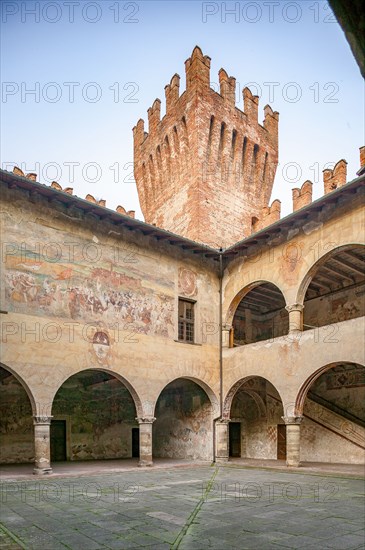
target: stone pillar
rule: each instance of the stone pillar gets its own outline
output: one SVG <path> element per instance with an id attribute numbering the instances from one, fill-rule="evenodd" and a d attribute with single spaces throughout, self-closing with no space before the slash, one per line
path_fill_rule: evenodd
<path id="1" fill-rule="evenodd" d="M 50 427 L 52 416 L 33 416 L 34 426 L 34 435 L 35 457 L 35 466 L 33 473 L 37 475 L 52 474 L 52 469 L 50 463 Z"/>
<path id="2" fill-rule="evenodd" d="M 140 434 L 140 453 L 139 466 L 144 467 L 153 465 L 152 454 L 152 425 L 155 420 L 155 418 L 151 416 L 147 417 L 139 417 L 135 419 L 139 422 Z"/>
<path id="3" fill-rule="evenodd" d="M 289 467 L 300 467 L 300 426 L 302 422 L 303 418 L 302 416 L 284 416 L 283 419 L 286 425 L 286 465 Z"/>
<path id="4" fill-rule="evenodd" d="M 229 425 L 230 419 L 225 418 L 221 418 L 216 421 L 215 427 L 216 429 L 216 441 L 215 462 L 227 462 L 229 458 Z"/>
<path id="5" fill-rule="evenodd" d="M 289 333 L 295 333 L 299 331 L 303 331 L 303 313 L 304 305 L 300 304 L 293 304 L 285 307 L 285 309 L 289 312 Z"/>
<path id="6" fill-rule="evenodd" d="M 231 341 L 232 329 L 233 331 L 232 325 L 226 324 L 224 324 L 222 328 L 222 347 L 225 348 L 229 348 L 234 346 L 232 344 L 231 346 Z"/>

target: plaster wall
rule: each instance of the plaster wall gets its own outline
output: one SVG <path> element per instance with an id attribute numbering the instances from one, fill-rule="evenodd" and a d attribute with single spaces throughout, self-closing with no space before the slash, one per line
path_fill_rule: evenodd
<path id="1" fill-rule="evenodd" d="M 0 387 L 0 463 L 25 463 L 34 461 L 34 431 L 32 417 L 32 409 L 29 399 L 20 383 L 12 375 L 2 380 Z"/>
<path id="2" fill-rule="evenodd" d="M 84 214 L 74 208 L 68 209 L 58 204 L 51 205 L 38 197 L 29 198 L 24 193 L 5 190 L 2 197 L 4 211 L 1 219 L 2 249 L 1 291 L 3 304 L 8 313 L 2 320 L 3 363 L 18 373 L 34 397 L 33 412 L 50 415 L 54 396 L 64 381 L 77 372 L 87 369 L 99 369 L 116 375 L 131 392 L 139 415 L 152 415 L 157 398 L 164 387 L 174 379 L 185 376 L 198 379 L 206 389 L 217 413 L 217 396 L 219 388 L 218 319 L 219 290 L 216 266 L 176 247 L 149 238 L 139 232 L 132 232 Z M 195 345 L 177 342 L 178 296 L 195 301 Z M 103 345 L 97 342 L 97 332 L 107 335 Z"/>

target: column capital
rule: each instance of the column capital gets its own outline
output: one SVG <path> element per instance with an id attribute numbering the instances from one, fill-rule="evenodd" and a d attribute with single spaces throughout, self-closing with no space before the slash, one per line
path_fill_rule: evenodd
<path id="1" fill-rule="evenodd" d="M 145 416 L 143 417 L 136 417 L 137 422 L 140 424 L 153 424 L 153 423 L 156 419 L 155 417 L 151 416 Z"/>
<path id="2" fill-rule="evenodd" d="M 33 415 L 33 424 L 36 425 L 50 425 L 52 420 L 53 416 L 39 416 L 35 415 L 34 417 Z"/>
<path id="3" fill-rule="evenodd" d="M 301 424 L 303 420 L 303 416 L 282 416 L 282 418 L 284 421 L 286 425 L 299 425 Z"/>
<path id="4" fill-rule="evenodd" d="M 304 305 L 296 303 L 294 304 L 293 304 L 285 306 L 285 309 L 290 313 L 294 311 L 302 312 L 304 308 Z"/>
<path id="5" fill-rule="evenodd" d="M 222 417 L 216 420 L 217 425 L 218 424 L 223 425 L 228 425 L 231 420 L 230 418 Z"/>
<path id="6" fill-rule="evenodd" d="M 232 328 L 232 324 L 227 323 L 223 323 L 222 328 L 223 331 L 230 331 Z"/>

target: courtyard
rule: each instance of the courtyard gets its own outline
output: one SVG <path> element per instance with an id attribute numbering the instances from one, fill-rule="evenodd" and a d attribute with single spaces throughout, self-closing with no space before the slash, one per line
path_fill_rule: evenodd
<path id="1" fill-rule="evenodd" d="M 0 544 L 3 549 L 55 550 L 64 549 L 81 550 L 147 548 L 158 549 L 277 549 L 359 549 L 365 546 L 364 521 L 364 482 L 359 469 L 349 473 L 316 469 L 292 470 L 249 467 L 236 463 L 222 465 L 184 464 L 172 468 L 162 463 L 158 468 L 142 469 L 131 466 L 123 471 L 91 471 L 77 474 L 77 469 L 49 476 L 34 477 L 17 465 L 19 475 L 6 473 L 2 476 L 1 491 L 2 508 L 1 519 L 2 524 Z"/>

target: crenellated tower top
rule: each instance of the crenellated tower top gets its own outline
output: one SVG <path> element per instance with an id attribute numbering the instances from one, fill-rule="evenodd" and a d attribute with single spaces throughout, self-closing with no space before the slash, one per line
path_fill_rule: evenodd
<path id="1" fill-rule="evenodd" d="M 210 87 L 210 60 L 196 45 L 190 58 L 185 61 L 186 89 L 180 96 L 180 76 L 176 73 L 165 87 L 166 113 L 161 120 L 161 101 L 157 98 L 148 112 L 148 134 L 145 130 L 144 121 L 140 119 L 134 129 L 134 163 L 135 175 L 142 211 L 147 222 L 197 241 L 217 247 L 226 247 L 251 234 L 253 225 L 269 203 L 278 160 L 278 113 L 273 111 L 269 105 L 265 105 L 263 125 L 258 122 L 259 99 L 247 87 L 243 91 L 243 111 L 235 106 L 236 80 L 223 69 L 219 71 L 220 94 Z"/>

